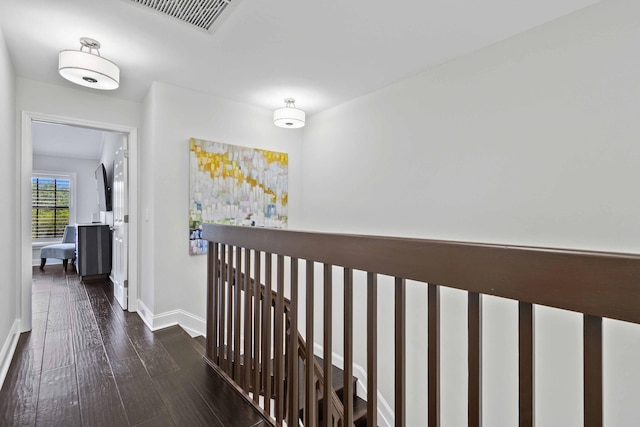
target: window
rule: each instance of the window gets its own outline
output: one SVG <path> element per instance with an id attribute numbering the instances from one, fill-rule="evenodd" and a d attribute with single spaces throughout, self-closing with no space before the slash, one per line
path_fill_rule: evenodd
<path id="1" fill-rule="evenodd" d="M 32 238 L 37 240 L 44 239 L 58 239 L 62 237 L 64 232 L 65 226 L 70 223 L 73 195 L 72 188 L 73 180 L 71 175 L 47 174 L 34 173 L 32 177 Z"/>

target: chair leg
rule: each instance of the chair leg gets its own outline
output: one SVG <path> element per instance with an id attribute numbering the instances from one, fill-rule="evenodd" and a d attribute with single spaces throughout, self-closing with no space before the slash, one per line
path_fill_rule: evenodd
<path id="1" fill-rule="evenodd" d="M 67 269 L 68 261 L 67 259 L 63 259 L 62 261 L 63 265 L 63 269 L 66 273 Z"/>
<path id="2" fill-rule="evenodd" d="M 40 269 L 40 270 L 44 270 L 44 267 L 46 263 L 46 258 L 41 258 Z"/>

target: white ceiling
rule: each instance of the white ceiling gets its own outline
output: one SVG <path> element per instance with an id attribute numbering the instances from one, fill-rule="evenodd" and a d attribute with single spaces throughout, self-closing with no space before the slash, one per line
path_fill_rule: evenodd
<path id="1" fill-rule="evenodd" d="M 57 55 L 61 49 L 79 49 L 79 37 L 95 38 L 102 43 L 101 54 L 121 66 L 121 87 L 111 95 L 133 100 L 141 100 L 154 80 L 203 91 L 221 97 L 271 109 L 282 106 L 284 97 L 296 97 L 296 106 L 312 114 L 380 88 L 461 55 L 481 48 L 598 2 L 598 0 L 342 0 L 233 0 L 238 3 L 213 32 L 209 33 L 124 0 L 0 0 L 0 22 L 18 75 L 61 85 L 72 85 L 57 74 Z"/>
<path id="2" fill-rule="evenodd" d="M 100 159 L 105 136 L 107 132 L 98 130 L 74 126 L 62 125 L 43 122 L 33 122 L 32 127 L 32 149 L 34 155 L 45 155 L 72 158 L 89 159 L 96 160 Z"/>

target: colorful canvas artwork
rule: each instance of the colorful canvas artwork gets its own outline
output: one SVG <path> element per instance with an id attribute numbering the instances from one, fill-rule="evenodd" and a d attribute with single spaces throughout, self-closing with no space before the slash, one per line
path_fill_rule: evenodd
<path id="1" fill-rule="evenodd" d="M 244 147 L 192 138 L 190 142 L 190 185 L 189 254 L 207 254 L 207 242 L 201 238 L 202 223 L 212 223 L 279 228 L 286 228 L 288 211 L 288 153 L 277 152 Z"/>

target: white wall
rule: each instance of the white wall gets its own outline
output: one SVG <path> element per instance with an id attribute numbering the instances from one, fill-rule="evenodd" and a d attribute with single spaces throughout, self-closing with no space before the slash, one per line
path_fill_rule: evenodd
<path id="1" fill-rule="evenodd" d="M 620 1 L 610 1 L 450 63 L 344 105 L 310 117 L 304 136 L 305 182 L 304 220 L 309 227 L 337 228 L 377 233 L 382 225 L 386 233 L 443 238 L 635 252 L 640 252 L 640 228 L 636 226 L 640 205 L 640 198 L 631 197 L 630 186 L 639 176 L 636 166 L 640 145 L 630 143 L 640 127 L 637 117 L 639 88 L 636 74 L 640 61 L 631 53 L 637 30 L 626 16 L 614 16 Z"/>
<path id="2" fill-rule="evenodd" d="M 304 186 L 302 225 L 308 229 L 640 253 L 640 198 L 636 187 L 640 179 L 640 120 L 640 58 L 636 53 L 640 42 L 640 3 L 632 0 L 609 0 L 314 116 L 308 119 L 303 142 Z M 538 310 L 537 425 L 582 425 L 582 403 L 580 318 L 568 312 Z M 495 327 L 485 334 L 484 425 L 508 426 L 517 424 L 517 370 L 516 311 L 514 303 L 492 298 L 484 320 Z M 605 424 L 634 426 L 640 416 L 638 380 L 640 369 L 630 361 L 640 358 L 640 327 L 608 322 L 605 344 L 626 342 L 625 347 L 608 346 L 605 351 Z M 442 425 L 462 425 L 467 416 L 459 398 L 466 396 L 466 378 L 455 373 L 466 369 L 466 334 L 466 314 L 454 321 L 452 313 L 461 311 L 459 294 L 443 293 Z M 408 308 L 409 342 L 424 340 L 426 291 L 416 289 Z M 408 425 L 420 425 L 425 415 L 426 378 L 411 375 Z M 392 299 L 390 289 L 380 290 L 381 340 L 390 338 L 391 306 L 381 303 Z M 381 369 L 381 386 L 389 403 L 393 400 L 386 367 Z M 424 372 L 424 353 L 410 360 L 407 372 Z M 391 366 L 391 353 L 380 351 L 380 367 Z M 365 366 L 362 352 L 354 361 Z"/>
<path id="3" fill-rule="evenodd" d="M 61 79 L 60 85 L 53 85 L 20 77 L 17 80 L 17 105 L 18 111 L 27 111 L 112 124 L 116 124 L 124 126 L 139 127 L 141 122 L 142 108 L 140 103 L 116 98 L 117 94 L 112 95 L 86 88 L 79 87 Z"/>
<path id="4" fill-rule="evenodd" d="M 153 84 L 146 96 L 143 103 L 143 120 L 141 133 L 140 156 L 140 238 L 140 249 L 142 253 L 140 259 L 140 278 L 142 286 L 140 288 L 140 299 L 150 309 L 155 308 L 155 252 L 154 217 L 151 213 L 153 208 L 155 187 L 154 176 L 154 162 L 157 150 L 156 143 L 158 133 L 156 127 L 158 122 L 157 113 L 157 85 Z M 145 316 L 144 307 L 139 307 L 139 312 Z"/>
<path id="5" fill-rule="evenodd" d="M 10 348 L 9 343 L 12 337 L 14 323 L 19 316 L 18 309 L 20 296 L 18 292 L 16 255 L 19 249 L 16 228 L 17 200 L 16 187 L 8 183 L 16 182 L 17 172 L 16 164 L 17 156 L 15 140 L 16 136 L 15 107 L 15 77 L 12 62 L 7 49 L 1 27 L 0 30 L 0 149 L 3 153 L 0 157 L 0 181 L 6 183 L 0 190 L 0 197 L 3 202 L 0 211 L 0 233 L 3 237 L 4 244 L 0 247 L 0 256 L 4 261 L 4 278 L 0 282 L 0 347 L 0 387 L 4 377 L 3 370 Z"/>
<path id="6" fill-rule="evenodd" d="M 154 283 L 153 296 L 142 290 L 142 302 L 157 315 L 171 310 L 180 309 L 202 318 L 205 318 L 206 274 L 206 256 L 188 256 L 189 139 L 192 137 L 231 144 L 289 152 L 290 227 L 295 227 L 300 214 L 301 192 L 301 132 L 297 130 L 285 130 L 273 126 L 271 111 L 214 97 L 155 82 L 145 101 L 145 118 L 141 157 L 142 167 L 141 187 L 143 224 L 142 229 L 142 280 L 144 284 Z"/>

